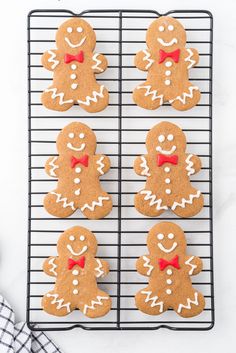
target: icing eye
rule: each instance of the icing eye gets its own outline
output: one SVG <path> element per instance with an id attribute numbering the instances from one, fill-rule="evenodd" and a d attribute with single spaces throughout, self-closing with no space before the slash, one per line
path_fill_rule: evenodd
<path id="1" fill-rule="evenodd" d="M 74 241 L 75 239 L 75 238 L 72 234 L 70 237 L 69 235 L 69 240 Z"/>
<path id="2" fill-rule="evenodd" d="M 173 31 L 174 30 L 174 26 L 173 25 L 169 25 L 168 28 L 169 31 Z"/>
<path id="3" fill-rule="evenodd" d="M 79 136 L 79 138 L 83 139 L 85 136 L 85 134 L 84 133 L 80 133 Z"/>
<path id="4" fill-rule="evenodd" d="M 173 233 L 169 233 L 168 236 L 169 239 L 173 239 L 174 238 L 174 234 Z"/>
<path id="5" fill-rule="evenodd" d="M 77 27 L 77 32 L 81 33 L 83 31 L 82 27 Z"/>
<path id="6" fill-rule="evenodd" d="M 74 138 L 74 133 L 69 133 L 68 137 L 69 135 L 69 138 Z"/>
<path id="7" fill-rule="evenodd" d="M 165 237 L 164 236 L 162 233 L 159 233 L 157 236 L 158 239 L 161 240 Z"/>
<path id="8" fill-rule="evenodd" d="M 172 134 L 169 134 L 167 137 L 168 141 L 173 141 L 174 137 Z"/>
<path id="9" fill-rule="evenodd" d="M 72 27 L 68 27 L 67 30 L 68 33 L 72 33 L 73 30 Z"/>
<path id="10" fill-rule="evenodd" d="M 165 136 L 164 135 L 160 135 L 158 138 L 159 143 L 160 142 L 164 142 L 165 140 Z"/>
<path id="11" fill-rule="evenodd" d="M 159 26 L 159 31 L 162 32 L 163 32 L 165 28 L 163 27 L 165 26 Z"/>
<path id="12" fill-rule="evenodd" d="M 81 241 L 84 241 L 85 240 L 85 236 L 83 235 L 81 235 L 80 238 Z"/>

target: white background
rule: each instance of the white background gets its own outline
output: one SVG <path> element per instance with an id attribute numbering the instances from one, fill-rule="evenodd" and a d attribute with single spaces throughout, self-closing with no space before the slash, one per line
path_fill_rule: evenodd
<path id="1" fill-rule="evenodd" d="M 92 0 L 60 0 L 20 0 L 5 0 L 1 2 L 0 21 L 1 53 L 0 57 L 1 87 L 0 105 L 1 111 L 0 148 L 1 169 L 0 180 L 0 291 L 8 300 L 15 310 L 17 320 L 25 320 L 26 290 L 27 211 L 27 79 L 26 17 L 29 10 L 39 8 L 65 8 L 79 12 L 86 9 L 105 8 L 128 8 L 151 9 L 163 12 L 173 9 L 208 9 L 213 13 L 214 19 L 214 145 L 214 222 L 215 289 L 216 305 L 216 325 L 210 332 L 173 332 L 166 330 L 152 331 L 110 332 L 106 331 L 88 332 L 79 329 L 61 333 L 55 332 L 49 334 L 65 353 L 86 352 L 142 352 L 146 350 L 166 351 L 174 353 L 219 351 L 231 352 L 230 344 L 235 334 L 236 324 L 236 302 L 235 298 L 236 284 L 235 274 L 236 228 L 235 216 L 236 204 L 236 140 L 235 136 L 236 120 L 235 110 L 236 96 L 235 82 L 236 76 L 236 5 L 235 0 L 218 1 L 214 0 L 166 0 L 162 2 L 154 0 L 121 0 L 117 1 L 105 0 L 98 1 Z"/>

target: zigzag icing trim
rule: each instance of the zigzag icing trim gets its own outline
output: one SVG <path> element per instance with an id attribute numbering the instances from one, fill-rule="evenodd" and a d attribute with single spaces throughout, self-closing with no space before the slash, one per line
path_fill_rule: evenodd
<path id="1" fill-rule="evenodd" d="M 50 175 L 54 177 L 55 176 L 56 178 L 55 170 L 59 168 L 59 166 L 54 163 L 57 159 L 57 157 L 55 157 L 50 161 L 49 165 L 52 167 L 49 171 Z"/>
<path id="2" fill-rule="evenodd" d="M 162 202 L 162 199 L 156 199 L 156 195 L 152 194 L 152 192 L 148 190 L 143 190 L 139 193 L 143 194 L 147 194 L 146 195 L 144 198 L 145 201 L 149 201 L 150 199 L 149 205 L 151 206 L 156 205 L 156 209 L 159 210 L 164 209 L 162 210 L 166 210 L 169 208 L 166 206 L 161 206 Z"/>
<path id="3" fill-rule="evenodd" d="M 141 291 L 142 294 L 146 294 L 146 296 L 145 303 L 149 303 L 147 302 L 151 301 L 151 305 L 150 305 L 152 308 L 156 306 L 160 306 L 159 311 L 161 314 L 163 311 L 163 301 L 157 302 L 158 300 L 158 296 L 155 296 L 151 297 L 152 293 L 152 291 Z"/>
<path id="4" fill-rule="evenodd" d="M 143 61 L 148 61 L 148 63 L 145 68 L 146 69 L 147 69 L 152 66 L 152 65 L 154 62 L 154 60 L 149 58 L 151 57 L 151 55 L 147 50 L 143 50 L 143 53 L 146 55 L 143 57 Z"/>
<path id="5" fill-rule="evenodd" d="M 55 67 L 59 64 L 59 60 L 54 59 L 56 58 L 56 55 L 53 51 L 49 50 L 48 49 L 48 53 L 51 55 L 49 59 L 48 60 L 49 63 L 52 63 L 51 68 L 54 69 L 55 69 Z"/>
<path id="6" fill-rule="evenodd" d="M 87 207 L 90 211 L 94 211 L 95 207 L 98 206 L 100 207 L 103 206 L 103 200 L 107 200 L 111 199 L 109 197 L 105 197 L 99 196 L 98 199 L 98 201 L 93 201 L 91 205 L 91 206 L 86 203 L 83 207 L 82 205 L 81 211 L 83 212 Z"/>
<path id="7" fill-rule="evenodd" d="M 63 92 L 59 93 L 55 93 L 57 92 L 57 88 L 53 88 L 49 89 L 45 89 L 45 92 L 52 92 L 51 97 L 53 99 L 57 99 L 55 98 L 59 97 L 59 105 L 61 105 L 69 103 L 73 103 L 73 100 L 71 99 L 67 100 L 63 100 L 64 96 L 64 93 Z"/>
<path id="8" fill-rule="evenodd" d="M 143 168 L 143 172 L 142 170 L 141 175 L 147 176 L 151 176 L 151 174 L 149 172 L 149 167 L 147 166 L 147 162 L 145 157 L 143 156 L 141 156 L 142 163 L 139 165 Z"/>
<path id="9" fill-rule="evenodd" d="M 182 208 L 185 208 L 186 203 L 187 204 L 191 204 L 193 203 L 193 199 L 195 198 L 199 198 L 201 194 L 202 193 L 198 190 L 196 194 L 191 194 L 189 195 L 189 199 L 182 198 L 181 203 L 175 202 L 173 204 L 171 208 L 173 210 L 175 210 L 178 206 Z"/>
<path id="10" fill-rule="evenodd" d="M 57 196 L 56 203 L 63 202 L 63 208 L 70 207 L 71 207 L 71 209 L 75 211 L 74 202 L 72 201 L 68 203 L 67 200 L 67 198 L 66 197 L 62 198 L 62 195 L 54 192 L 51 192 L 49 193 Z"/>
<path id="11" fill-rule="evenodd" d="M 110 297 L 98 296 L 95 298 L 98 300 L 93 300 L 91 301 L 91 305 L 84 305 L 83 313 L 86 314 L 86 313 L 88 309 L 95 310 L 95 305 L 101 305 L 99 306 L 103 305 L 102 300 L 108 300 L 109 298 Z"/>
<path id="12" fill-rule="evenodd" d="M 51 264 L 51 269 L 50 267 L 49 272 L 51 272 L 56 276 L 57 276 L 57 272 L 55 270 L 57 267 L 58 266 L 54 263 L 55 259 L 56 258 L 51 258 L 49 261 L 50 266 Z"/>
<path id="13" fill-rule="evenodd" d="M 145 256 L 142 257 L 145 262 L 143 266 L 146 268 L 148 268 L 147 275 L 150 275 L 154 267 L 155 266 L 150 265 L 150 259 L 149 259 Z"/>
<path id="14" fill-rule="evenodd" d="M 185 161 L 187 164 L 186 170 L 188 171 L 187 175 L 189 176 L 195 173 L 195 169 L 191 167 L 195 164 L 191 161 L 191 159 L 193 155 L 191 154 L 189 154 Z"/>
<path id="15" fill-rule="evenodd" d="M 93 58 L 93 61 L 97 62 L 92 66 L 92 69 L 96 69 L 101 72 L 105 71 L 101 68 L 99 66 L 102 62 L 102 61 L 98 59 L 99 54 L 100 55 L 99 53 L 95 53 L 93 56 L 92 60 Z"/>
<path id="16" fill-rule="evenodd" d="M 59 295 L 57 294 L 52 294 L 48 293 L 47 296 L 47 297 L 51 297 L 55 298 L 51 301 L 51 304 L 58 304 L 56 308 L 57 309 L 59 310 L 60 309 L 64 307 L 66 307 L 67 311 L 67 313 L 70 313 L 70 304 L 71 304 L 70 302 L 63 304 L 64 303 L 64 299 L 58 299 Z"/>
<path id="17" fill-rule="evenodd" d="M 194 271 L 195 268 L 197 268 L 197 265 L 192 264 L 191 262 L 194 258 L 194 256 L 191 256 L 186 262 L 185 260 L 185 264 L 190 266 L 191 268 L 189 271 L 189 275 L 192 275 Z"/>
<path id="18" fill-rule="evenodd" d="M 172 103 L 177 100 L 179 100 L 181 103 L 186 104 L 186 99 L 189 98 L 193 98 L 193 92 L 194 90 L 198 90 L 200 89 L 196 86 L 191 86 L 187 89 L 189 89 L 189 93 L 185 92 L 180 96 L 178 96 L 172 100 L 169 100 L 170 103 Z"/>
<path id="19" fill-rule="evenodd" d="M 178 308 L 177 313 L 181 313 L 182 309 L 184 308 L 189 310 L 190 308 L 191 310 L 191 304 L 197 305 L 199 304 L 198 301 L 198 294 L 196 291 L 194 294 L 194 300 L 192 300 L 189 298 L 187 298 L 187 305 L 181 304 L 179 304 Z"/>
<path id="20" fill-rule="evenodd" d="M 96 259 L 96 260 L 98 264 L 99 265 L 95 268 L 95 272 L 96 270 L 98 272 L 96 276 L 98 278 L 104 275 L 104 271 L 100 269 L 102 269 L 102 264 L 100 260 L 98 259 Z"/>
<path id="21" fill-rule="evenodd" d="M 151 92 L 151 85 L 146 85 L 148 86 L 138 86 L 137 89 L 144 89 L 146 90 L 145 97 L 151 95 L 152 95 L 152 101 L 157 100 L 155 99 L 160 99 L 160 105 L 164 104 L 163 103 L 163 94 L 159 95 L 157 95 L 157 90 L 152 90 Z"/>
<path id="22" fill-rule="evenodd" d="M 97 171 L 102 175 L 104 174 L 103 169 L 105 166 L 104 162 L 103 164 L 102 162 L 104 158 L 104 156 L 103 156 L 95 163 L 99 165 L 99 167 L 97 167 Z"/>
<path id="23" fill-rule="evenodd" d="M 193 53 L 191 49 L 187 49 L 187 50 L 189 54 L 189 56 L 183 60 L 190 63 L 187 67 L 187 69 L 190 69 L 196 62 L 195 60 L 191 59 L 194 54 Z"/>
<path id="24" fill-rule="evenodd" d="M 83 104 L 87 106 L 90 106 L 91 102 L 97 103 L 98 102 L 97 97 L 103 98 L 104 96 L 102 92 L 103 92 L 104 86 L 105 85 L 101 85 L 100 90 L 99 92 L 95 91 L 92 92 L 92 96 L 86 96 L 85 101 L 79 100 L 76 101 L 80 104 Z"/>

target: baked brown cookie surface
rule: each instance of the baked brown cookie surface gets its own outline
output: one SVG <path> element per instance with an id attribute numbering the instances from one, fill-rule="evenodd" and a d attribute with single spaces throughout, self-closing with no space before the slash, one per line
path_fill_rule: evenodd
<path id="1" fill-rule="evenodd" d="M 186 145 L 186 139 L 184 134 L 178 126 L 169 122 L 161 122 L 153 127 L 147 134 L 146 142 L 147 154 L 136 158 L 134 165 L 134 170 L 138 175 L 147 177 L 145 188 L 135 195 L 135 206 L 138 211 L 143 214 L 150 217 L 155 217 L 160 215 L 169 208 L 180 217 L 191 217 L 199 213 L 203 207 L 204 201 L 203 197 L 200 191 L 193 187 L 190 182 L 189 177 L 200 171 L 201 167 L 201 162 L 198 156 L 191 154 L 185 153 Z"/>
<path id="2" fill-rule="evenodd" d="M 60 111 L 66 111 L 76 103 L 82 108 L 88 112 L 93 113 L 100 111 L 107 107 L 109 100 L 109 95 L 107 90 L 103 85 L 99 85 L 96 80 L 95 75 L 104 72 L 107 67 L 107 61 L 103 54 L 93 53 L 96 43 L 96 36 L 94 31 L 90 24 L 84 20 L 79 18 L 72 18 L 63 23 L 58 29 L 56 36 L 56 41 L 57 49 L 49 50 L 42 55 L 42 65 L 48 70 L 53 71 L 53 80 L 52 85 L 45 89 L 41 97 L 42 104 L 49 109 Z"/>
<path id="3" fill-rule="evenodd" d="M 199 56 L 197 50 L 193 48 L 186 48 L 186 33 L 184 28 L 180 22 L 173 18 L 167 16 L 163 16 L 153 21 L 147 31 L 146 38 L 147 48 L 137 53 L 135 59 L 135 65 L 138 69 L 148 72 L 146 81 L 135 88 L 133 94 L 133 98 L 136 104 L 142 108 L 154 110 L 160 107 L 163 103 L 168 102 L 177 110 L 187 110 L 195 106 L 200 101 L 200 92 L 198 87 L 190 82 L 188 78 L 188 71 L 199 62 Z"/>
<path id="4" fill-rule="evenodd" d="M 111 300 L 108 294 L 98 288 L 97 283 L 97 279 L 106 276 L 109 271 L 109 266 L 107 262 L 99 258 L 95 258 L 97 250 L 97 242 L 94 234 L 87 229 L 79 226 L 75 226 L 65 231 L 59 238 L 57 246 L 58 256 L 46 259 L 43 265 L 44 272 L 48 275 L 56 278 L 55 287 L 45 295 L 42 300 L 42 307 L 48 313 L 57 316 L 63 316 L 67 315 L 77 308 L 86 316 L 92 318 L 101 317 L 108 313 L 111 307 Z"/>
<path id="5" fill-rule="evenodd" d="M 149 253 L 140 257 L 137 261 L 136 266 L 138 272 L 143 275 L 149 277 L 149 283 L 147 287 L 141 290 L 136 294 L 135 299 L 137 308 L 143 312 L 150 315 L 158 315 L 163 313 L 171 307 L 178 315 L 184 317 L 192 317 L 201 313 L 205 306 L 205 300 L 203 295 L 192 286 L 191 280 L 190 276 L 200 273 L 202 269 L 202 263 L 201 259 L 195 256 L 186 254 L 186 242 L 184 233 L 182 229 L 174 223 L 166 222 L 162 222 L 157 224 L 149 231 L 147 239 L 147 245 Z"/>

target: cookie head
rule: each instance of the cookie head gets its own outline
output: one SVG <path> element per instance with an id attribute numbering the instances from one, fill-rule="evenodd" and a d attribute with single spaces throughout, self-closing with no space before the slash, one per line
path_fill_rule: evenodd
<path id="1" fill-rule="evenodd" d="M 59 154 L 68 154 L 66 153 L 72 154 L 75 156 L 81 156 L 85 154 L 94 154 L 96 150 L 96 137 L 93 131 L 86 125 L 82 123 L 78 122 L 73 122 L 62 129 L 58 136 L 57 141 L 57 147 Z"/>
<path id="2" fill-rule="evenodd" d="M 95 237 L 92 232 L 85 228 L 80 226 L 76 226 L 67 230 L 60 236 L 57 247 L 59 256 L 62 256 L 70 258 L 77 258 L 81 256 L 90 254 L 94 256 L 96 255 L 97 247 L 97 242 Z"/>
<path id="3" fill-rule="evenodd" d="M 165 16 L 163 16 L 154 21 L 153 21 L 148 29 L 146 37 L 146 41 L 149 49 L 154 51 L 161 49 L 167 51 L 172 51 L 184 46 L 185 46 L 186 42 L 186 33 L 184 28 L 179 21 L 171 17 Z"/>
<path id="4" fill-rule="evenodd" d="M 153 127 L 149 132 L 146 139 L 146 144 L 147 150 L 149 154 L 156 154 L 158 153 L 169 156 L 173 154 L 183 153 L 186 148 L 186 139 L 184 134 L 180 128 L 176 125 L 168 122 L 161 122 Z"/>
<path id="5" fill-rule="evenodd" d="M 169 256 L 172 257 L 176 255 L 184 253 L 186 249 L 186 243 L 184 233 L 180 227 L 173 223 L 169 222 L 162 222 L 156 225 L 148 232 L 147 246 L 149 250 L 150 254 L 157 256 L 161 258 L 163 257 L 165 258 Z"/>
<path id="6" fill-rule="evenodd" d="M 62 24 L 59 28 L 56 35 L 56 42 L 58 49 L 64 52 L 72 53 L 74 54 L 81 50 L 87 50 L 92 51 L 95 47 L 96 42 L 96 38 L 95 33 L 93 29 L 85 20 L 78 18 L 72 18 Z"/>

